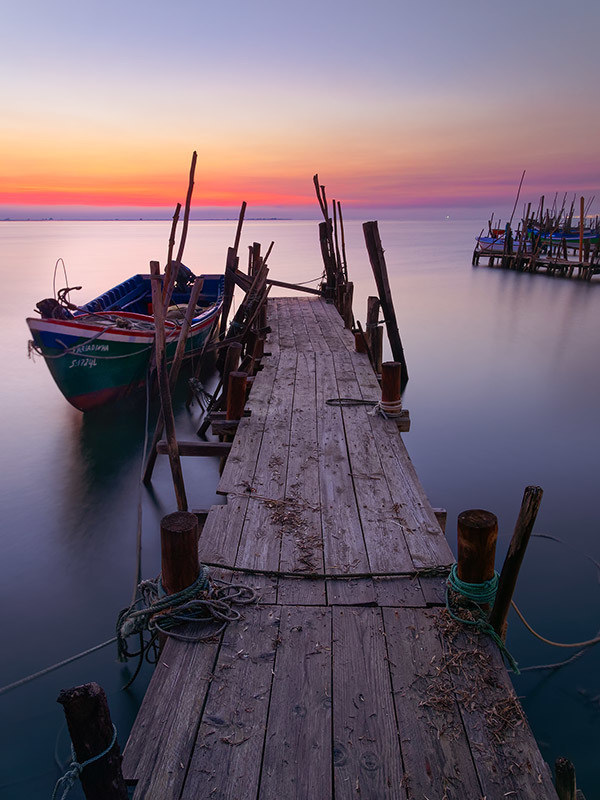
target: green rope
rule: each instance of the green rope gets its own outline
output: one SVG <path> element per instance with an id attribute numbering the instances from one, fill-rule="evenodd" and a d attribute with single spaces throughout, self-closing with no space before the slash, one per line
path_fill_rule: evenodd
<path id="1" fill-rule="evenodd" d="M 517 663 L 506 647 L 502 639 L 490 624 L 487 614 L 481 606 L 493 604 L 496 594 L 499 578 L 498 573 L 494 572 L 493 579 L 477 584 L 465 582 L 458 577 L 456 562 L 452 567 L 447 581 L 446 600 L 446 607 L 451 618 L 463 624 L 475 627 L 481 632 L 489 635 L 496 644 L 512 669 L 516 674 L 520 674 Z M 451 591 L 462 596 L 471 603 L 469 610 L 475 615 L 473 619 L 467 619 L 458 615 L 452 608 Z"/>
<path id="2" fill-rule="evenodd" d="M 201 566 L 200 573 L 196 581 L 182 591 L 167 596 L 160 578 L 143 581 L 138 586 L 137 599 L 119 614 L 116 626 L 118 654 L 119 661 L 124 662 L 130 657 L 143 656 L 149 651 L 159 633 L 184 641 L 199 642 L 218 635 L 228 623 L 241 619 L 241 615 L 231 604 L 246 605 L 255 601 L 256 593 L 250 587 L 209 579 L 207 566 Z M 207 635 L 189 636 L 174 632 L 174 628 L 190 622 L 208 622 L 215 621 L 221 624 L 217 631 L 211 630 Z M 142 645 L 139 652 L 129 652 L 126 639 L 135 634 L 139 634 Z M 144 632 L 150 632 L 150 642 L 142 643 Z"/>
<path id="3" fill-rule="evenodd" d="M 63 800 L 73 787 L 76 781 L 80 776 L 83 769 L 107 755 L 112 749 L 116 742 L 117 736 L 116 726 L 113 723 L 113 735 L 110 743 L 107 748 L 99 754 L 81 763 L 77 763 L 75 752 L 71 743 L 71 750 L 72 760 L 67 771 L 57 782 L 53 791 L 52 800 L 57 800 L 58 796 L 58 792 L 62 789 L 62 793 L 59 800 Z"/>

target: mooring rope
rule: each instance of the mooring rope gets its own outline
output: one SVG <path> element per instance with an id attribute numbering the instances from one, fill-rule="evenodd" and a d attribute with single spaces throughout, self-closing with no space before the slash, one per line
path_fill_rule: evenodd
<path id="1" fill-rule="evenodd" d="M 53 791 L 52 800 L 58 799 L 58 791 L 62 789 L 62 793 L 59 800 L 63 800 L 72 788 L 84 769 L 91 764 L 96 762 L 108 754 L 112 749 L 115 744 L 117 737 L 117 732 L 116 727 L 113 723 L 113 735 L 110 744 L 99 754 L 86 760 L 82 763 L 77 762 L 75 753 L 72 743 L 71 748 L 72 760 L 67 771 L 57 782 Z"/>
<path id="2" fill-rule="evenodd" d="M 510 602 L 519 617 L 527 629 L 537 638 L 541 641 L 552 646 L 562 648 L 587 648 L 600 642 L 600 635 L 586 641 L 571 643 L 560 643 L 546 638 L 535 631 L 527 621 L 522 613 L 513 601 Z"/>
<path id="3" fill-rule="evenodd" d="M 373 415 L 380 415 L 387 419 L 395 419 L 401 417 L 403 409 L 401 400 L 392 402 L 388 402 L 381 400 L 375 406 L 372 412 L 369 412 Z"/>
<path id="4" fill-rule="evenodd" d="M 466 625 L 477 628 L 481 632 L 489 635 L 496 644 L 514 672 L 520 674 L 517 663 L 506 647 L 502 639 L 490 624 L 488 620 L 488 616 L 482 606 L 492 604 L 495 598 L 499 577 L 496 571 L 493 578 L 481 583 L 471 583 L 461 580 L 457 573 L 457 563 L 452 566 L 447 582 L 446 599 L 446 608 L 452 619 Z M 458 615 L 456 606 L 452 608 L 452 592 L 465 598 L 470 604 L 467 609 L 474 617 L 471 619 Z"/>
<path id="5" fill-rule="evenodd" d="M 139 671 L 143 658 L 148 656 L 159 633 L 185 642 L 201 642 L 219 635 L 226 625 L 241 618 L 241 614 L 232 605 L 248 605 L 256 600 L 256 592 L 251 587 L 209 579 L 207 567 L 203 565 L 196 581 L 182 591 L 169 595 L 165 592 L 160 576 L 154 580 L 142 581 L 138 587 L 138 598 L 133 604 L 119 613 L 116 624 L 118 655 L 120 661 L 140 656 L 140 664 L 129 684 L 134 680 Z M 191 622 L 212 622 L 220 622 L 218 629 L 205 634 L 193 636 L 178 633 L 173 629 Z M 126 639 L 135 634 L 140 635 L 140 650 L 136 652 L 129 651 Z M 144 643 L 143 636 L 145 632 L 150 632 L 150 639 Z"/>
<path id="6" fill-rule="evenodd" d="M 442 565 L 438 567 L 423 568 L 406 571 L 371 571 L 347 573 L 325 573 L 272 570 L 267 569 L 243 567 L 213 562 L 204 561 L 204 566 L 245 574 L 252 574 L 270 577 L 292 578 L 314 580 L 348 580 L 390 577 L 406 577 L 410 578 L 421 577 L 436 577 L 447 576 L 452 565 Z"/>

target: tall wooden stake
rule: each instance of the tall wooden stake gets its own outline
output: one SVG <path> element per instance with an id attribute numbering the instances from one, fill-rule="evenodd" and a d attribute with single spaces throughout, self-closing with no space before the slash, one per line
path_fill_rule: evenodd
<path id="1" fill-rule="evenodd" d="M 377 221 L 363 223 L 363 229 L 368 253 L 377 286 L 379 297 L 384 315 L 387 332 L 394 359 L 402 365 L 402 386 L 404 387 L 408 380 L 408 374 L 405 357 L 396 319 L 385 259 L 377 224 Z"/>
<path id="2" fill-rule="evenodd" d="M 490 623 L 499 635 L 503 636 L 505 624 L 520 569 L 542 499 L 543 491 L 539 486 L 528 486 L 525 490 L 519 514 L 508 551 L 501 572 L 497 593 L 490 617 Z"/>
<path id="3" fill-rule="evenodd" d="M 172 392 L 174 388 L 179 374 L 185 351 L 185 346 L 198 299 L 205 279 L 198 276 L 192 288 L 188 305 L 183 323 L 181 328 L 175 356 L 169 372 L 169 385 Z M 153 470 L 157 456 L 157 446 L 162 436 L 164 428 L 164 418 L 161 407 L 157 421 L 153 438 L 149 451 L 143 478 L 143 482 L 148 484 L 151 480 Z"/>
<path id="4" fill-rule="evenodd" d="M 166 354 L 165 326 L 159 275 L 159 264 L 155 261 L 150 261 L 151 278 L 155 328 L 156 356 L 158 387 L 161 400 L 162 412 L 165 424 L 169 458 L 178 508 L 181 511 L 187 511 L 187 501 L 175 430 L 175 426 L 167 371 Z"/>

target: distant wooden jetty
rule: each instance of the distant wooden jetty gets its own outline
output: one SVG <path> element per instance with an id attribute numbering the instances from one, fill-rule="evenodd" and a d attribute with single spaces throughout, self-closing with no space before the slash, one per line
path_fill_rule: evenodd
<path id="1" fill-rule="evenodd" d="M 269 337 L 245 408 L 251 414 L 241 418 L 218 489 L 228 502 L 211 508 L 199 541 L 200 560 L 232 566 L 219 574 L 254 586 L 261 600 L 212 640 L 198 645 L 170 639 L 165 646 L 125 750 L 123 768 L 126 781 L 136 784 L 135 800 L 178 798 L 440 798 L 556 798 L 552 781 L 514 693 L 497 647 L 487 637 L 465 631 L 445 613 L 445 568 L 454 560 L 437 519 L 410 461 L 395 420 L 373 414 L 369 404 L 381 400 L 381 388 L 366 354 L 356 353 L 354 339 L 333 305 L 317 297 L 269 300 L 268 308 Z"/>
<path id="2" fill-rule="evenodd" d="M 532 212 L 530 203 L 524 211 L 524 217 L 514 231 L 512 225 L 512 219 L 502 228 L 497 222 L 494 228 L 493 217 L 488 221 L 487 236 L 483 230 L 477 240 L 472 259 L 473 266 L 485 265 L 492 267 L 531 273 L 542 273 L 552 276 L 590 281 L 600 273 L 600 223 L 597 216 L 592 221 L 587 215 L 591 201 L 587 204 L 582 196 L 579 203 L 579 219 L 574 224 L 575 197 L 568 209 L 565 196 L 559 207 L 557 195 L 550 207 L 544 207 L 544 197 L 541 197 L 536 211 Z"/>

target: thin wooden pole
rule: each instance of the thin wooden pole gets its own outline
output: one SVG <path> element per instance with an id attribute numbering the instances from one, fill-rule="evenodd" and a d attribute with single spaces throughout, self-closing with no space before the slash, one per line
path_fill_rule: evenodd
<path id="1" fill-rule="evenodd" d="M 194 150 L 192 157 L 189 178 L 181 237 L 177 255 L 175 261 L 179 264 L 182 260 L 188 229 L 192 195 L 194 184 L 194 176 L 197 158 L 197 154 Z M 166 311 L 170 303 L 178 270 L 173 268 L 172 263 L 168 281 L 165 281 L 163 292 L 163 304 Z"/>
<path id="2" fill-rule="evenodd" d="M 187 236 L 191 206 L 191 201 L 193 192 L 195 171 L 197 159 L 197 152 L 194 150 L 192 157 L 189 176 L 188 189 L 186 199 L 182 232 L 176 260 L 180 263 L 182 259 Z"/>
<path id="3" fill-rule="evenodd" d="M 228 248 L 225 270 L 224 292 L 219 334 L 222 338 L 227 329 L 227 325 L 229 314 L 233 300 L 235 285 L 235 281 L 233 275 L 237 269 L 238 261 L 235 248 Z"/>
<path id="4" fill-rule="evenodd" d="M 240 241 L 242 228 L 246 209 L 247 206 L 246 201 L 243 201 L 241 207 L 238 219 L 238 223 L 233 248 L 235 255 L 237 255 Z"/>
<path id="5" fill-rule="evenodd" d="M 233 372 L 237 371 L 241 358 L 243 347 L 241 343 L 236 342 L 229 345 L 226 354 L 224 364 L 222 377 L 223 395 L 223 400 L 226 400 L 229 383 L 229 375 Z"/>
<path id="6" fill-rule="evenodd" d="M 185 347 L 199 295 L 203 287 L 204 279 L 198 276 L 192 288 L 188 305 L 179 336 L 176 352 L 169 373 L 169 385 L 172 392 L 174 388 L 178 377 L 185 352 Z M 143 479 L 144 484 L 150 483 L 157 456 L 157 446 L 162 436 L 164 428 L 164 417 L 161 409 L 156 424 L 152 442 L 149 449 Z"/>
<path id="7" fill-rule="evenodd" d="M 162 518 L 160 530 L 161 534 L 161 582 L 167 594 L 173 594 L 181 591 L 192 585 L 198 578 L 200 570 L 199 566 L 198 551 L 199 528 L 197 516 L 193 513 L 180 511 L 169 514 Z"/>
<path id="8" fill-rule="evenodd" d="M 181 209 L 181 204 L 177 203 L 175 211 L 173 216 L 169 239 L 168 246 L 168 251 L 165 272 L 165 286 L 170 286 L 172 265 L 173 257 L 173 251 L 175 243 L 175 237 L 176 227 L 178 222 Z"/>
<path id="9" fill-rule="evenodd" d="M 542 499 L 543 491 L 539 486 L 528 486 L 525 490 L 519 514 L 507 554 L 501 571 L 497 593 L 490 617 L 490 623 L 499 635 L 503 636 L 505 624 L 520 569 Z"/>
<path id="10" fill-rule="evenodd" d="M 583 263 L 583 244 L 584 230 L 585 208 L 585 203 L 583 195 L 580 199 L 580 211 L 579 234 L 579 261 Z"/>
<path id="11" fill-rule="evenodd" d="M 57 700 L 63 707 L 76 759 L 79 765 L 99 755 L 107 749 L 113 739 L 114 731 L 107 700 L 104 690 L 96 683 L 90 683 L 60 691 Z M 106 755 L 84 768 L 80 776 L 83 791 L 87 800 L 127 800 L 128 796 L 127 788 L 121 770 L 121 757 L 119 745 L 115 738 L 114 744 Z"/>
<path id="12" fill-rule="evenodd" d="M 476 584 L 491 580 L 494 575 L 494 567 L 498 525 L 496 516 L 488 511 L 477 509 L 463 511 L 458 517 L 458 577 L 464 582 Z"/>
<path id="13" fill-rule="evenodd" d="M 187 501 L 175 430 L 175 426 L 167 371 L 166 354 L 165 324 L 159 278 L 159 262 L 150 261 L 150 270 L 153 277 L 152 282 L 152 295 L 154 312 L 157 372 L 158 386 L 165 425 L 169 458 L 178 508 L 181 511 L 187 511 Z"/>

